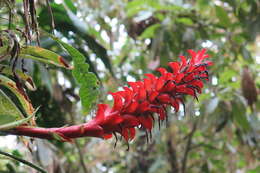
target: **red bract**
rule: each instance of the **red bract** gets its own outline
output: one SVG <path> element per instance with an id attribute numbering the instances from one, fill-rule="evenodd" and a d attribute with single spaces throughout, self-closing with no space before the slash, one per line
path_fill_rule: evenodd
<path id="1" fill-rule="evenodd" d="M 171 106 L 178 112 L 180 104 L 183 104 L 183 96 L 190 95 L 197 99 L 197 93 L 200 93 L 203 86 L 202 79 L 208 80 L 207 66 L 212 65 L 212 63 L 208 61 L 204 61 L 204 59 L 210 57 L 205 52 L 207 51 L 204 48 L 203 50 L 196 52 L 192 50 L 187 50 L 191 57 L 191 58 L 188 62 L 185 56 L 180 56 L 182 62 L 170 62 L 169 65 L 171 72 L 170 72 L 164 68 L 159 68 L 157 69 L 161 74 L 160 78 L 152 74 L 146 74 L 147 78 L 142 81 L 132 82 L 128 83 L 130 87 L 124 87 L 124 90 L 112 93 L 110 93 L 114 99 L 114 104 L 111 110 L 108 105 L 104 106 L 103 104 L 98 105 L 98 109 L 97 114 L 93 121 L 100 121 L 100 116 L 102 116 L 102 123 L 98 123 L 104 130 L 104 137 L 112 136 L 112 133 L 118 133 L 122 135 L 126 141 L 134 138 L 135 132 L 135 127 L 140 126 L 149 132 L 152 130 L 155 118 L 157 117 L 159 121 L 165 120 L 167 115 L 166 110 L 166 106 Z M 101 115 L 100 112 L 106 112 Z M 106 117 L 111 120 L 106 120 Z"/>
<path id="2" fill-rule="evenodd" d="M 157 70 L 161 75 L 158 77 L 152 74 L 145 74 L 146 78 L 144 80 L 135 82 L 128 82 L 130 87 L 123 87 L 123 91 L 119 91 L 109 94 L 113 95 L 114 103 L 112 107 L 106 104 L 98 104 L 96 115 L 93 120 L 81 125 L 59 128 L 51 128 L 47 129 L 41 128 L 34 128 L 23 126 L 10 131 L 9 133 L 19 135 L 50 139 L 59 137 L 63 141 L 70 141 L 72 138 L 88 136 L 105 138 L 106 139 L 118 134 L 122 135 L 127 142 L 135 137 L 135 127 L 142 127 L 147 132 L 151 132 L 155 119 L 158 119 L 159 123 L 167 118 L 167 106 L 172 106 L 177 113 L 181 103 L 185 107 L 183 98 L 186 94 L 198 99 L 196 94 L 200 94 L 203 87 L 203 80 L 208 80 L 208 74 L 207 67 L 213 64 L 212 62 L 204 60 L 210 56 L 208 56 L 205 49 L 196 52 L 190 49 L 188 52 L 191 58 L 187 61 L 185 56 L 180 56 L 181 62 L 170 62 L 169 64 L 170 70 L 169 71 L 164 68 L 158 68 Z"/>

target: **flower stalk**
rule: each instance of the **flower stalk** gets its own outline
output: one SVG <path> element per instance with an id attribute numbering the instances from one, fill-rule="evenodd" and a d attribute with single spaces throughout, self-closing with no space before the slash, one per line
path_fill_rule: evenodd
<path id="1" fill-rule="evenodd" d="M 202 92 L 203 84 L 203 80 L 208 80 L 208 72 L 207 67 L 213 64 L 212 62 L 204 60 L 209 57 L 205 49 L 196 52 L 192 50 L 188 50 L 190 57 L 188 61 L 185 56 L 180 56 L 181 62 L 169 62 L 170 71 L 164 68 L 158 68 L 157 70 L 161 75 L 158 77 L 152 74 L 145 74 L 146 78 L 141 81 L 133 82 L 128 82 L 129 87 L 123 87 L 124 90 L 111 93 L 115 102 L 111 108 L 108 104 L 98 104 L 98 108 L 95 117 L 90 121 L 83 124 L 57 128 L 43 128 L 24 126 L 20 126 L 8 131 L 7 133 L 16 135 L 33 137 L 47 139 L 57 139 L 62 141 L 71 142 L 73 138 L 86 137 L 97 137 L 107 139 L 113 136 L 113 133 L 117 139 L 116 134 L 120 134 L 127 142 L 133 139 L 136 133 L 136 128 L 140 126 L 147 132 L 151 133 L 156 118 L 159 123 L 167 119 L 167 107 L 170 106 L 174 108 L 175 112 L 179 111 L 180 104 L 184 105 L 184 96 L 189 95 L 198 100 L 197 95 Z"/>

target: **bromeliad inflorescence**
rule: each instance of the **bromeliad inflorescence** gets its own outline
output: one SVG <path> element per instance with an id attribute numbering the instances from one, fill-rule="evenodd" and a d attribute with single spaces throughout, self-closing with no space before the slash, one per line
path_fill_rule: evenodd
<path id="1" fill-rule="evenodd" d="M 151 132 L 154 123 L 156 119 L 160 122 L 166 120 L 167 116 L 166 110 L 167 106 L 172 106 L 176 112 L 178 112 L 180 104 L 184 104 L 183 96 L 190 95 L 197 99 L 197 94 L 200 94 L 203 87 L 203 80 L 208 80 L 208 74 L 207 67 L 213 64 L 212 62 L 205 60 L 208 56 L 205 49 L 196 52 L 190 49 L 188 52 L 191 58 L 188 61 L 185 56 L 180 56 L 181 60 L 180 62 L 169 62 L 170 72 L 164 68 L 157 69 L 162 74 L 158 77 L 152 74 L 146 74 L 146 78 L 141 81 L 133 82 L 128 83 L 130 87 L 123 87 L 123 91 L 118 91 L 110 94 L 114 97 L 114 103 L 112 107 L 107 104 L 98 104 L 96 115 L 92 120 L 84 124 L 58 128 L 41 128 L 22 126 L 13 129 L 8 133 L 19 135 L 50 139 L 58 139 L 64 141 L 70 141 L 74 138 L 90 136 L 108 139 L 113 135 L 120 134 L 127 142 L 135 137 L 136 128 L 140 126 L 148 132 Z"/>
<path id="2" fill-rule="evenodd" d="M 207 66 L 212 65 L 211 61 L 202 61 L 208 57 L 204 48 L 203 50 L 196 52 L 192 50 L 187 50 L 191 57 L 191 58 L 188 62 L 184 56 L 180 56 L 182 62 L 170 62 L 169 65 L 171 72 L 167 71 L 164 67 L 156 69 L 162 74 L 159 78 L 152 74 L 146 74 L 146 78 L 142 81 L 132 82 L 128 82 L 130 87 L 123 87 L 125 90 L 110 93 L 114 99 L 114 104 L 111 109 L 108 104 L 99 104 L 97 113 L 95 119 L 91 120 L 101 126 L 104 131 L 103 137 L 108 138 L 117 133 L 121 134 L 127 142 L 135 137 L 135 127 L 140 126 L 151 133 L 156 115 L 159 123 L 167 118 L 166 107 L 171 106 L 178 112 L 180 103 L 185 106 L 183 98 L 184 95 L 190 95 L 197 99 L 197 93 L 200 94 L 203 87 L 202 79 L 208 80 L 208 75 Z"/>

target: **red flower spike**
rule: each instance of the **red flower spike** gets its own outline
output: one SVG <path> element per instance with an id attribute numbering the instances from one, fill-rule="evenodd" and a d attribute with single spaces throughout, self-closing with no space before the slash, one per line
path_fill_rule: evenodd
<path id="1" fill-rule="evenodd" d="M 159 68 L 156 70 L 160 72 L 161 76 L 157 77 L 152 74 L 145 74 L 146 78 L 142 81 L 132 82 L 128 82 L 130 87 L 123 87 L 124 90 L 112 93 L 114 101 L 112 108 L 106 104 L 98 104 L 98 108 L 94 119 L 84 124 L 58 128 L 36 128 L 25 126 L 21 126 L 11 130 L 7 133 L 18 135 L 50 139 L 57 139 L 54 134 L 58 134 L 58 139 L 62 141 L 70 141 L 74 138 L 90 136 L 90 137 L 111 138 L 113 133 L 115 137 L 117 132 L 122 135 L 127 142 L 135 137 L 136 129 L 141 124 L 146 132 L 152 130 L 154 121 L 154 116 L 158 116 L 158 122 L 165 120 L 167 116 L 166 107 L 170 106 L 174 108 L 175 112 L 179 111 L 180 104 L 183 104 L 185 111 L 185 105 L 182 98 L 186 95 L 190 95 L 197 99 L 197 94 L 200 94 L 203 87 L 203 81 L 208 79 L 208 72 L 207 67 L 214 64 L 209 61 L 204 60 L 209 57 L 205 52 L 207 51 L 204 49 L 196 52 L 192 50 L 187 50 L 191 58 L 188 61 L 185 56 L 180 56 L 181 62 L 170 62 L 169 65 L 173 72 L 169 72 L 164 68 Z"/>

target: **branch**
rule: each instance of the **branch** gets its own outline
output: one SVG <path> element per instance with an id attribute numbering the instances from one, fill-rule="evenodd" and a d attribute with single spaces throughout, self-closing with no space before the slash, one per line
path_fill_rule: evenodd
<path id="1" fill-rule="evenodd" d="M 168 150 L 169 160 L 171 168 L 171 171 L 169 172 L 179 173 L 179 167 L 178 163 L 176 150 L 173 144 L 171 136 L 167 141 Z"/>
<path id="2" fill-rule="evenodd" d="M 11 158 L 26 165 L 28 165 L 28 166 L 33 168 L 36 169 L 36 170 L 41 172 L 42 173 L 47 173 L 44 169 L 38 166 L 33 164 L 34 163 L 29 162 L 18 157 L 7 153 L 0 150 L 0 154 Z"/>
<path id="3" fill-rule="evenodd" d="M 191 131 L 188 136 L 188 139 L 184 155 L 182 162 L 182 164 L 181 173 L 185 173 L 186 169 L 188 155 L 191 149 L 192 139 L 194 134 L 196 130 L 198 121 L 196 120 L 194 123 L 193 127 Z"/>

